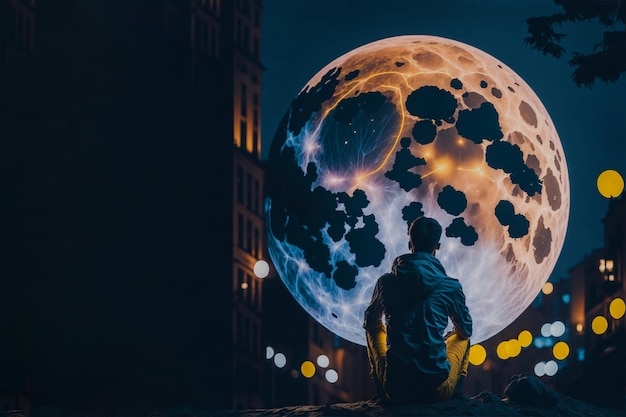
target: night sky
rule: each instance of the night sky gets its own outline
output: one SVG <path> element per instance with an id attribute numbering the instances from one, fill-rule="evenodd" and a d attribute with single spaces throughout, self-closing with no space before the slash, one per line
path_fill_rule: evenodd
<path id="1" fill-rule="evenodd" d="M 488 53 L 514 70 L 529 84 L 549 112 L 561 139 L 570 175 L 571 201 L 569 225 L 563 249 L 550 280 L 555 281 L 567 276 L 569 269 L 593 249 L 603 246 L 603 220 L 609 203 L 596 189 L 596 179 L 603 170 L 613 169 L 626 176 L 626 120 L 623 113 L 626 108 L 626 78 L 622 76 L 617 84 L 606 84 L 598 81 L 593 89 L 577 86 L 571 78 L 572 69 L 568 64 L 569 54 L 574 51 L 589 52 L 600 38 L 603 28 L 594 22 L 564 25 L 560 30 L 568 34 L 562 44 L 568 52 L 559 60 L 543 55 L 522 43 L 527 34 L 526 18 L 552 14 L 563 10 L 551 2 L 538 0 L 514 2 L 493 0 L 469 1 L 420 2 L 404 0 L 377 1 L 327 0 L 272 0 L 264 2 L 263 41 L 262 60 L 267 70 L 263 78 L 262 115 L 263 158 L 267 157 L 273 136 L 281 118 L 295 96 L 319 70 L 336 58 L 362 45 L 388 37 L 404 35 L 433 35 L 449 38 L 471 45 Z"/>

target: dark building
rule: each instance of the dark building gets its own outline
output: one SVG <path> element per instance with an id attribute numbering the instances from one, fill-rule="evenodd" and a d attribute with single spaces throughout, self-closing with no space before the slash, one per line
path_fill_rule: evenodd
<path id="1" fill-rule="evenodd" d="M 570 279 L 572 287 L 572 299 L 570 315 L 572 327 L 576 329 L 572 343 L 574 352 L 579 360 L 574 362 L 569 374 L 563 376 L 559 383 L 563 390 L 580 399 L 599 405 L 622 409 L 626 406 L 626 318 L 623 314 L 623 306 L 626 293 L 626 201 L 623 196 L 609 201 L 608 210 L 604 220 L 604 247 L 592 252 L 570 270 Z"/>
<path id="2" fill-rule="evenodd" d="M 0 310 L 0 343 L 0 407 L 7 409 L 49 404 L 80 409 L 123 409 L 127 411 L 184 405 L 215 408 L 251 408 L 290 403 L 321 403 L 368 398 L 371 388 L 364 348 L 339 339 L 304 313 L 274 274 L 264 281 L 255 274 L 255 265 L 266 256 L 263 205 L 265 182 L 261 151 L 260 101 L 263 69 L 261 55 L 262 2 L 249 0 L 51 1 L 1 0 L 0 5 L 0 74 L 1 162 L 4 205 L 1 294 L 9 294 Z M 265 355 L 269 343 L 284 349 L 292 362 L 280 370 Z M 307 359 L 317 364 L 315 376 L 303 377 L 301 363 Z M 327 366 L 316 363 L 321 354 L 327 356 Z"/>
<path id="3" fill-rule="evenodd" d="M 54 404 L 78 408 L 151 407 L 179 405 L 231 408 L 262 406 L 261 285 L 253 273 L 254 262 L 261 258 L 264 245 L 262 205 L 263 176 L 260 161 L 260 96 L 263 67 L 260 62 L 261 2 L 253 1 L 192 0 L 57 2 L 2 0 L 1 9 L 0 103 L 3 188 L 8 203 L 3 214 L 2 293 L 12 295 L 2 307 L 2 342 L 0 391 L 5 408 L 22 407 L 15 398 L 26 395 L 34 404 Z"/>

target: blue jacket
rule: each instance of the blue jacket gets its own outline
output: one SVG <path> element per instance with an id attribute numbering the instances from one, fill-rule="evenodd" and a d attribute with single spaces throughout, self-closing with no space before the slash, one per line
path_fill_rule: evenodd
<path id="1" fill-rule="evenodd" d="M 450 364 L 447 360 L 444 333 L 450 319 L 458 336 L 463 339 L 471 337 L 472 331 L 472 320 L 465 302 L 465 297 L 459 280 L 447 276 L 444 268 L 436 257 L 423 251 L 400 256 L 395 259 L 391 272 L 380 277 L 376 283 L 370 304 L 364 314 L 364 328 L 368 331 L 374 331 L 381 328 L 383 315 L 385 319 L 387 351 L 387 357 L 394 356 L 394 362 L 404 364 L 422 374 L 435 380 L 445 380 L 450 372 Z"/>

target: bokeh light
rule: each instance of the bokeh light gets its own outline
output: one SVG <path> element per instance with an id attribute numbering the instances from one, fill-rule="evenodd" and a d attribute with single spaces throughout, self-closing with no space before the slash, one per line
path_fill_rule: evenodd
<path id="1" fill-rule="evenodd" d="M 524 330 L 519 333 L 518 338 L 519 344 L 520 342 L 521 347 L 527 347 L 531 345 L 533 340 L 533 337 L 531 332 L 527 330 Z"/>
<path id="2" fill-rule="evenodd" d="M 558 365 L 556 361 L 551 360 L 545 363 L 545 374 L 548 376 L 553 376 L 557 373 L 558 369 Z"/>
<path id="3" fill-rule="evenodd" d="M 570 350 L 569 346 L 566 342 L 560 341 L 553 346 L 553 353 L 554 357 L 558 360 L 563 360 L 569 356 Z"/>
<path id="4" fill-rule="evenodd" d="M 269 274 L 269 269 L 270 271 L 269 264 L 264 260 L 258 260 L 255 264 L 253 268 L 253 271 L 256 276 L 261 279 L 267 277 Z"/>
<path id="5" fill-rule="evenodd" d="M 548 295 L 552 293 L 554 289 L 553 283 L 547 282 L 542 286 L 542 290 L 543 294 Z"/>
<path id="6" fill-rule="evenodd" d="M 592 324 L 592 331 L 596 334 L 600 335 L 605 333 L 608 328 L 608 322 L 606 318 L 602 316 L 597 316 L 593 319 Z"/>
<path id="7" fill-rule="evenodd" d="M 541 377 L 545 375 L 545 362 L 540 362 L 535 365 L 534 370 L 535 374 L 539 377 Z"/>
<path id="8" fill-rule="evenodd" d="M 597 186 L 598 190 L 603 197 L 608 198 L 616 198 L 623 192 L 624 188 L 624 179 L 617 171 L 613 170 L 606 170 L 600 174 L 597 180 Z"/>
<path id="9" fill-rule="evenodd" d="M 541 335 L 544 337 L 549 337 L 552 335 L 551 328 L 551 323 L 546 323 L 542 325 L 541 330 Z"/>
<path id="10" fill-rule="evenodd" d="M 336 383 L 338 380 L 338 375 L 337 371 L 333 370 L 334 369 L 330 369 L 325 372 L 325 377 L 328 382 L 332 383 Z"/>
<path id="11" fill-rule="evenodd" d="M 315 373 L 316 369 L 314 364 L 310 361 L 304 361 L 301 365 L 301 366 L 300 370 L 302 375 L 306 378 L 311 378 Z"/>
<path id="12" fill-rule="evenodd" d="M 507 346 L 508 342 L 509 341 L 503 341 L 498 344 L 496 351 L 497 357 L 503 360 L 509 359 L 510 357 Z"/>
<path id="13" fill-rule="evenodd" d="M 619 319 L 623 317 L 626 312 L 626 304 L 623 299 L 619 298 L 615 298 L 610 304 L 609 309 L 610 315 L 615 319 Z"/>
<path id="14" fill-rule="evenodd" d="M 274 351 L 273 347 L 269 346 L 267 346 L 266 349 L 266 359 L 271 359 L 274 355 L 275 352 Z"/>
<path id="15" fill-rule="evenodd" d="M 510 339 L 506 344 L 507 354 L 508 352 L 509 357 L 513 358 L 518 356 L 521 352 L 521 346 L 520 342 L 516 339 Z"/>
<path id="16" fill-rule="evenodd" d="M 328 367 L 330 362 L 328 356 L 322 354 L 317 357 L 317 363 L 320 367 L 324 368 Z"/>
<path id="17" fill-rule="evenodd" d="M 281 368 L 285 367 L 286 363 L 286 356 L 282 353 L 278 353 L 274 355 L 274 361 L 275 365 L 279 368 Z"/>
<path id="18" fill-rule="evenodd" d="M 560 337 L 564 334 L 566 329 L 564 323 L 560 321 L 555 321 L 555 322 L 551 324 L 550 332 L 552 336 L 556 337 Z"/>
<path id="19" fill-rule="evenodd" d="M 486 350 L 481 344 L 476 344 L 471 346 L 469 353 L 469 362 L 473 365 L 478 366 L 482 364 L 486 359 Z"/>

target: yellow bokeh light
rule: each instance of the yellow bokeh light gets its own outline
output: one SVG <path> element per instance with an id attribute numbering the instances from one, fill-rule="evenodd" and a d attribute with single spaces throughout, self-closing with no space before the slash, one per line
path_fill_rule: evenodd
<path id="1" fill-rule="evenodd" d="M 547 282 L 543 285 L 542 290 L 543 294 L 548 295 L 552 293 L 554 289 L 553 283 Z"/>
<path id="2" fill-rule="evenodd" d="M 524 330 L 519 333 L 518 338 L 519 344 L 520 342 L 521 347 L 526 347 L 530 346 L 533 340 L 533 337 L 531 332 L 527 330 Z"/>
<path id="3" fill-rule="evenodd" d="M 469 362 L 473 365 L 478 366 L 485 362 L 486 356 L 486 351 L 483 346 L 479 344 L 474 344 L 476 345 L 471 346 L 469 353 Z"/>
<path id="4" fill-rule="evenodd" d="M 506 348 L 508 353 L 511 358 L 517 357 L 521 352 L 521 346 L 520 342 L 516 339 L 511 339 L 506 343 Z"/>
<path id="5" fill-rule="evenodd" d="M 623 299 L 619 298 L 615 298 L 610 304 L 609 309 L 610 315 L 615 319 L 621 319 L 624 315 L 626 312 L 626 304 Z"/>
<path id="6" fill-rule="evenodd" d="M 558 360 L 562 360 L 566 358 L 569 354 L 570 350 L 569 345 L 565 342 L 561 341 L 556 343 L 553 347 L 553 353 L 554 357 Z"/>
<path id="7" fill-rule="evenodd" d="M 623 192 L 624 188 L 624 179 L 617 171 L 613 170 L 606 170 L 600 174 L 597 180 L 597 186 L 598 190 L 603 197 L 608 198 L 616 198 Z"/>
<path id="8" fill-rule="evenodd" d="M 497 357 L 503 360 L 509 359 L 510 357 L 507 346 L 508 345 L 508 341 L 503 341 L 498 344 L 496 351 Z"/>
<path id="9" fill-rule="evenodd" d="M 600 335 L 604 333 L 605 333 L 608 328 L 608 322 L 606 318 L 602 316 L 597 316 L 593 319 L 592 324 L 592 329 L 594 333 Z"/>
<path id="10" fill-rule="evenodd" d="M 302 375 L 306 378 L 311 378 L 315 373 L 315 365 L 310 361 L 304 361 L 301 366 L 301 371 Z"/>

